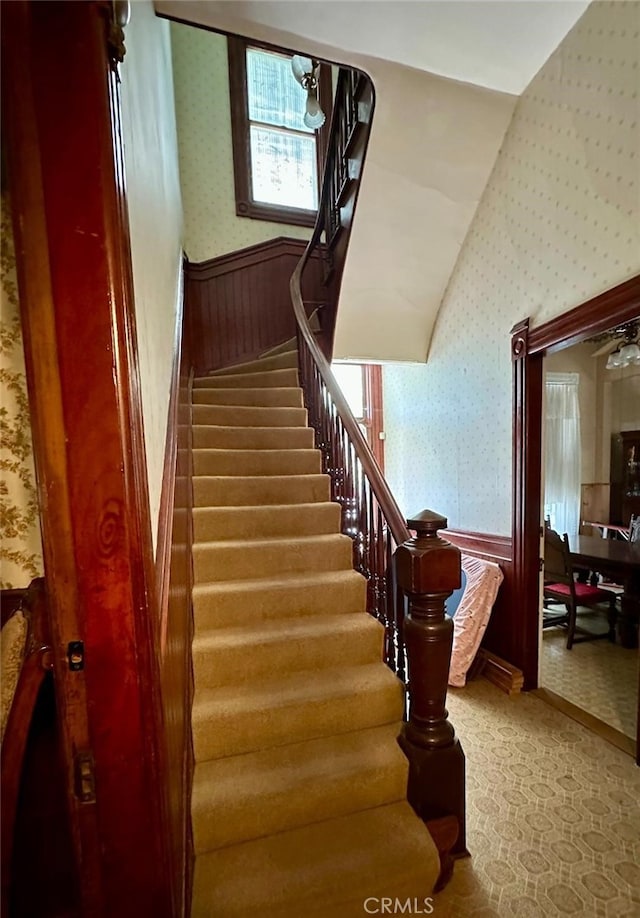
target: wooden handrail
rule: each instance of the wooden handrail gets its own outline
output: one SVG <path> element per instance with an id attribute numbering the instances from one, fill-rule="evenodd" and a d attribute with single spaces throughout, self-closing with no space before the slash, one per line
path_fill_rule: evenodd
<path id="1" fill-rule="evenodd" d="M 328 358 L 331 353 L 335 312 L 350 228 L 350 217 L 356 202 L 359 185 L 354 173 L 366 150 L 373 99 L 372 85 L 365 76 L 355 71 L 341 69 L 338 78 L 317 220 L 309 243 L 291 278 L 290 290 L 297 327 L 298 355 L 301 379 L 310 424 L 315 428 L 316 444 L 323 454 L 323 471 L 330 475 L 332 496 L 342 507 L 342 531 L 353 539 L 353 567 L 367 579 L 367 611 L 382 623 L 385 629 L 384 660 L 402 680 L 406 681 L 406 659 L 404 636 L 405 599 L 397 588 L 393 552 L 411 536 L 406 523 L 364 436 L 332 372 Z M 327 267 L 326 288 L 329 301 L 321 314 L 321 335 L 325 353 L 311 330 L 302 295 L 302 279 L 305 267 L 316 250 L 321 250 Z"/>
<path id="2" fill-rule="evenodd" d="M 367 578 L 367 609 L 385 628 L 384 660 L 404 683 L 408 704 L 400 743 L 409 761 L 408 799 L 416 812 L 428 825 L 434 820 L 446 824 L 454 854 L 466 854 L 464 754 L 448 717 L 445 705 L 454 626 L 445 613 L 445 598 L 460 585 L 460 551 L 437 535 L 447 524 L 446 518 L 427 510 L 406 522 L 332 372 L 329 362 L 342 266 L 334 264 L 337 256 L 344 260 L 348 239 L 350 219 L 342 226 L 342 208 L 352 215 L 358 192 L 348 187 L 353 172 L 351 156 L 358 141 L 353 139 L 360 120 L 358 94 L 359 76 L 341 69 L 338 80 L 318 216 L 311 239 L 290 281 L 290 290 L 297 325 L 298 359 L 305 401 L 323 460 L 323 470 L 331 476 L 332 498 L 342 505 L 342 531 L 353 539 L 354 567 Z M 302 275 L 312 253 L 319 247 L 323 231 L 330 271 L 333 275 L 328 329 L 323 327 L 325 356 L 309 326 L 302 295 Z M 452 871 L 448 855 L 443 860 L 439 886 L 444 884 Z M 409 528 L 418 533 L 412 538 Z"/>
<path id="3" fill-rule="evenodd" d="M 382 509 L 395 541 L 400 545 L 412 535 L 406 525 L 405 520 L 374 457 L 369 445 L 356 420 L 340 388 L 328 362 L 320 350 L 311 331 L 302 303 L 302 299 L 296 299 L 292 292 L 294 299 L 294 307 L 300 330 L 345 427 L 350 439 L 354 445 L 365 474 L 371 483 L 375 495 Z M 292 285 L 296 277 L 299 285 L 301 269 L 306 261 L 304 255 L 292 278 Z M 310 251 L 308 246 L 305 256 Z"/>
<path id="4" fill-rule="evenodd" d="M 322 233 L 325 229 L 325 206 L 329 193 L 333 165 L 339 150 L 336 140 L 340 115 L 339 106 L 334 104 L 327 156 L 318 215 L 311 238 L 291 278 L 290 287 L 292 302 L 299 331 L 325 384 L 349 437 L 355 448 L 365 474 L 371 483 L 372 488 L 395 540 L 398 545 L 410 538 L 410 533 L 400 510 L 361 430 L 335 378 L 328 361 L 320 349 L 311 328 L 305 311 L 301 288 L 304 269 L 313 252 L 319 245 Z M 345 78 L 346 71 L 340 70 L 336 96 Z"/>

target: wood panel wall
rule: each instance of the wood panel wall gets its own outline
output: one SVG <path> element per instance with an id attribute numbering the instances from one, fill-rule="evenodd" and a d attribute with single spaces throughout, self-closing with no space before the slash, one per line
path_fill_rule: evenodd
<path id="1" fill-rule="evenodd" d="M 497 563 L 505 577 L 500 587 L 482 643 L 482 647 L 512 664 L 519 666 L 517 648 L 514 642 L 514 621 L 518 613 L 518 604 L 514 589 L 514 569 L 512 555 L 512 541 L 510 537 L 467 531 L 446 529 L 440 534 L 466 554 Z"/>
<path id="2" fill-rule="evenodd" d="M 185 308 L 190 350 L 196 375 L 255 358 L 268 349 L 296 335 L 296 327 L 289 289 L 289 280 L 306 247 L 305 241 L 282 237 L 274 239 L 199 263 L 187 263 L 185 274 L 186 288 Z M 321 254 L 315 252 L 305 274 L 303 294 L 309 314 L 324 305 L 323 269 Z"/>
<path id="3" fill-rule="evenodd" d="M 163 707 L 166 740 L 172 858 L 177 900 L 174 906 L 176 918 L 189 914 L 193 858 L 190 819 L 190 800 L 193 771 L 193 757 L 191 735 L 191 713 L 193 688 L 191 664 L 191 646 L 193 634 L 191 556 L 192 539 L 191 488 L 192 469 L 191 450 L 191 362 L 188 348 L 179 344 L 176 353 L 179 358 L 179 371 L 173 378 L 167 433 L 167 455 L 164 474 L 156 568 L 161 600 L 161 672 Z M 162 542 L 169 550 L 161 551 L 160 534 L 162 530 Z"/>

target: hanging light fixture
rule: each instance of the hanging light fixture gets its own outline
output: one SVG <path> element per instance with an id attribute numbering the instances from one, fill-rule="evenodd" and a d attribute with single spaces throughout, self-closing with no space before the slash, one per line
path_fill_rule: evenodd
<path id="1" fill-rule="evenodd" d="M 303 118 L 304 125 L 310 128 L 316 130 L 322 126 L 326 119 L 318 100 L 318 81 L 320 65 L 318 61 L 297 55 L 293 55 L 291 62 L 292 71 L 295 79 L 307 91 L 306 109 Z"/>
<path id="2" fill-rule="evenodd" d="M 618 345 L 614 351 L 609 356 L 606 366 L 607 369 L 615 369 L 625 367 L 632 365 L 640 365 L 640 345 L 638 342 L 638 323 L 633 322 L 626 326 L 623 332 L 624 342 Z"/>

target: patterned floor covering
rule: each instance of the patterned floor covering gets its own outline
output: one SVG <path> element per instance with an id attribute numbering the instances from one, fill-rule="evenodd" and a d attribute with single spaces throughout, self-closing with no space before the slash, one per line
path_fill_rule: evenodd
<path id="1" fill-rule="evenodd" d="M 630 737 L 635 738 L 636 726 L 638 687 L 638 651 L 624 648 L 607 640 L 575 644 L 571 651 L 566 651 L 566 631 L 560 628 L 551 628 L 543 632 L 541 677 L 540 684 Z"/>
<path id="2" fill-rule="evenodd" d="M 451 884 L 435 898 L 433 914 L 438 918 L 531 918 L 575 915 L 584 918 L 637 918 L 640 914 L 640 772 L 632 758 L 531 694 L 508 696 L 482 678 L 448 694 L 448 708 L 467 757 L 467 838 L 472 857 L 457 862 Z"/>

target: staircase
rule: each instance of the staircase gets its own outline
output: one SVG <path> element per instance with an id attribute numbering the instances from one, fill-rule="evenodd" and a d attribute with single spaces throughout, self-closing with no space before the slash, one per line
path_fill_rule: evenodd
<path id="1" fill-rule="evenodd" d="M 382 627 L 365 612 L 365 580 L 352 569 L 352 540 L 340 534 L 340 507 L 329 500 L 329 477 L 324 475 L 298 387 L 297 356 L 291 341 L 254 362 L 236 366 L 193 381 L 194 530 L 194 699 L 192 721 L 195 762 L 192 809 L 195 860 L 192 918 L 260 915 L 276 918 L 363 916 L 367 897 L 424 898 L 430 896 L 439 871 L 438 853 L 428 832 L 406 801 L 408 764 L 396 741 L 403 711 L 403 686 L 381 661 Z"/>

